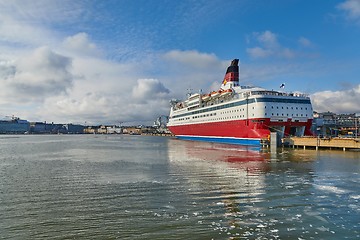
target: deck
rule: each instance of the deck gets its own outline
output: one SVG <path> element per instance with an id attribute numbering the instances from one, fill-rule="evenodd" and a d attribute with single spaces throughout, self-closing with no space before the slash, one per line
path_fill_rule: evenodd
<path id="1" fill-rule="evenodd" d="M 332 149 L 343 149 L 341 150 L 345 151 L 348 149 L 360 149 L 360 138 L 355 139 L 355 138 L 327 138 L 305 137 L 291 137 L 289 138 L 284 138 L 283 141 L 284 146 L 289 146 L 294 148 L 297 147 L 303 147 L 304 149 L 309 148 L 314 148 L 317 150 L 320 148 L 325 149 L 323 148 Z"/>

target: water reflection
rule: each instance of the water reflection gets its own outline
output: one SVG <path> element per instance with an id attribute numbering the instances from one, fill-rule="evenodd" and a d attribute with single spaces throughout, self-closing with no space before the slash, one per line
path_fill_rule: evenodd
<path id="1" fill-rule="evenodd" d="M 0 223 L 1 235 L 4 239 L 203 239 L 359 239 L 360 229 L 358 218 L 360 211 L 359 183 L 360 179 L 360 153 L 351 153 L 285 149 L 271 153 L 253 148 L 212 143 L 196 142 L 149 136 L 60 136 L 24 136 L 6 139 L 0 143 L 0 214 L 3 218 Z"/>
<path id="2" fill-rule="evenodd" d="M 261 196 L 265 194 L 266 190 L 265 173 L 269 171 L 269 167 L 265 159 L 266 154 L 262 153 L 257 149 L 246 147 L 209 143 L 176 140 L 168 142 L 168 150 L 170 165 L 173 174 L 178 176 L 188 187 L 188 193 L 198 206 L 207 207 L 201 211 L 210 211 L 207 213 L 203 213 L 201 221 L 211 226 L 214 231 L 220 234 L 225 234 L 233 239 L 237 236 L 246 236 L 244 225 L 252 225 L 252 220 L 248 219 L 248 216 L 254 213 L 261 214 L 262 209 L 253 204 L 264 200 Z"/>
<path id="3" fill-rule="evenodd" d="M 186 141 L 171 139 L 168 143 L 168 151 L 170 162 L 174 164 L 185 165 L 189 162 L 193 164 L 217 164 L 221 165 L 225 163 L 230 163 L 224 165 L 231 167 L 235 167 L 243 169 L 251 168 L 254 169 L 260 169 L 264 167 L 265 155 L 260 152 L 260 148 L 254 147 L 242 146 L 225 144 L 190 141 Z"/>
<path id="4" fill-rule="evenodd" d="M 358 209 L 354 204 L 358 201 L 358 195 L 354 194 L 354 190 L 340 191 L 345 183 L 352 184 L 353 180 L 338 179 L 330 186 L 325 182 L 330 173 L 338 174 L 336 170 L 329 168 L 325 178 L 322 169 L 326 169 L 334 163 L 339 164 L 339 159 L 334 159 L 332 155 L 322 152 L 285 149 L 275 153 L 261 151 L 252 148 L 211 143 L 170 140 L 168 144 L 168 154 L 170 166 L 170 173 L 186 186 L 187 190 L 184 194 L 184 199 L 190 198 L 198 208 L 200 222 L 210 227 L 213 233 L 220 234 L 221 238 L 238 239 L 248 238 L 253 239 L 334 239 L 348 233 L 340 222 L 345 221 L 348 226 L 356 227 L 349 236 L 356 236 L 359 228 L 356 224 L 355 215 L 343 216 L 340 212 Z M 337 169 L 348 169 L 343 166 Z M 342 204 L 339 199 L 346 202 Z"/>

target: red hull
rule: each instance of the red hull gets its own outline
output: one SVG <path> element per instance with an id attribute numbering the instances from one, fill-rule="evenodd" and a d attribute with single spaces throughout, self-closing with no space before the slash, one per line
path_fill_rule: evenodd
<path id="1" fill-rule="evenodd" d="M 183 125 L 179 126 L 168 126 L 169 130 L 175 135 L 188 136 L 220 137 L 260 139 L 265 139 L 269 138 L 270 132 L 271 127 L 281 126 L 285 126 L 284 136 L 290 135 L 292 126 L 293 127 L 305 126 L 305 135 L 312 135 L 310 130 L 312 122 L 312 119 L 310 119 L 306 122 L 292 122 L 290 118 L 288 122 L 270 122 L 270 118 L 265 118 L 263 119 L 239 120 L 218 122 L 204 123 Z"/>

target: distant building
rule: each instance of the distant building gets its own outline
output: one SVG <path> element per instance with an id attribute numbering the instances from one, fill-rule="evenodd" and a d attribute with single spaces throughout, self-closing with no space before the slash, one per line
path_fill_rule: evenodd
<path id="1" fill-rule="evenodd" d="M 69 132 L 68 131 L 65 126 L 66 125 L 60 124 L 49 123 L 43 122 L 31 122 L 30 125 L 30 133 L 35 134 L 56 134 L 60 133 L 64 134 Z"/>
<path id="2" fill-rule="evenodd" d="M 122 129 L 120 127 L 116 126 L 108 126 L 106 127 L 107 133 L 108 134 L 120 134 L 122 133 Z"/>
<path id="3" fill-rule="evenodd" d="M 0 120 L 0 134 L 21 134 L 28 133 L 30 128 L 30 124 L 27 120 L 23 120 L 17 117 L 12 116 L 11 118 L 4 119 Z"/>
<path id="4" fill-rule="evenodd" d="M 97 127 L 88 126 L 88 128 L 87 126 L 84 130 L 84 133 L 89 134 L 93 134 L 97 133 Z"/>
<path id="5" fill-rule="evenodd" d="M 46 133 L 46 123 L 44 122 L 31 122 L 30 125 L 30 133 L 42 134 Z"/>
<path id="6" fill-rule="evenodd" d="M 64 126 L 67 131 L 67 133 L 72 134 L 83 134 L 84 132 L 85 126 L 77 124 L 65 124 Z"/>
<path id="7" fill-rule="evenodd" d="M 111 126 L 101 125 L 99 126 L 92 126 L 84 127 L 83 132 L 87 134 L 121 134 L 122 132 L 122 131 L 121 127 L 115 126 Z"/>
<path id="8" fill-rule="evenodd" d="M 100 134 L 107 134 L 107 130 L 106 126 L 102 125 L 97 129 L 97 133 Z"/>
<path id="9" fill-rule="evenodd" d="M 141 128 L 135 127 L 124 127 L 123 132 L 124 134 L 137 135 L 141 134 L 142 133 Z"/>
<path id="10" fill-rule="evenodd" d="M 318 136 L 334 137 L 341 136 L 348 136 L 350 137 L 359 136 L 359 125 L 360 115 L 355 113 L 351 114 L 338 114 L 330 112 L 318 113 L 314 111 L 313 132 Z"/>

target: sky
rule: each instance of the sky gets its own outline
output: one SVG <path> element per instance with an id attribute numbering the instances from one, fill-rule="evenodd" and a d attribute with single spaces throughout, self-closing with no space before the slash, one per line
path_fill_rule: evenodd
<path id="1" fill-rule="evenodd" d="M 240 58 L 240 84 L 279 90 L 280 84 L 285 83 L 285 88 L 281 91 L 306 93 L 310 96 L 314 110 L 319 112 L 330 111 L 337 113 L 360 113 L 360 0 L 184 0 L 180 1 L 166 0 L 12 0 L 0 0 L 0 117 L 15 116 L 32 121 L 86 124 L 130 124 L 135 123 L 150 124 L 159 116 L 169 114 L 169 99 L 184 99 L 189 91 L 205 93 L 219 88 L 226 70 L 232 59 Z"/>

